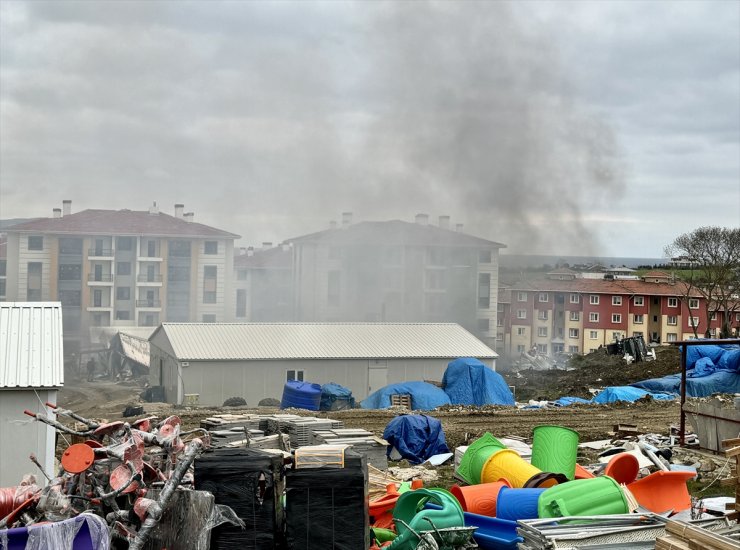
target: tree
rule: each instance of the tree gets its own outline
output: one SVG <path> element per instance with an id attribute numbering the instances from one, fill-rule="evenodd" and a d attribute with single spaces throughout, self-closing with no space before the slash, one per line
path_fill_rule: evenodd
<path id="1" fill-rule="evenodd" d="M 738 296 L 740 289 L 740 228 L 728 228 L 705 226 L 679 236 L 665 250 L 668 256 L 684 255 L 695 264 L 689 274 L 684 276 L 686 283 L 697 291 L 704 297 L 706 327 L 705 337 L 710 337 L 709 325 L 713 316 L 722 313 L 723 322 L 721 329 L 722 338 L 730 336 L 732 331 L 732 316 L 740 307 Z"/>

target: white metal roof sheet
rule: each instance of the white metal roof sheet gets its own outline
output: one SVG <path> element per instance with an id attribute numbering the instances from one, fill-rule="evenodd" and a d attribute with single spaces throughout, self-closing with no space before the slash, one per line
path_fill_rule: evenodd
<path id="1" fill-rule="evenodd" d="M 169 341 L 176 356 L 181 360 L 303 359 L 376 358 L 453 358 L 462 357 L 495 358 L 497 354 L 460 325 L 452 323 L 252 323 L 237 324 L 217 323 L 164 323 L 149 339 L 154 342 L 163 333 Z"/>
<path id="2" fill-rule="evenodd" d="M 62 307 L 60 302 L 0 302 L 0 388 L 58 387 L 63 385 L 63 352 Z"/>

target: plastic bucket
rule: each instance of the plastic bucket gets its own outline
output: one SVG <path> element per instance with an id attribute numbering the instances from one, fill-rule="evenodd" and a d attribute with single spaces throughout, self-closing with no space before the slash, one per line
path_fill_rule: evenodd
<path id="1" fill-rule="evenodd" d="M 575 479 L 592 479 L 596 476 L 578 464 L 576 464 L 575 471 Z"/>
<path id="2" fill-rule="evenodd" d="M 624 514 L 630 512 L 627 499 L 619 484 L 612 478 L 605 476 L 601 476 L 591 479 L 575 480 L 545 490 L 540 497 L 538 506 L 539 518 L 586 515 L 593 516 L 599 515 Z"/>
<path id="3" fill-rule="evenodd" d="M 522 459 L 519 454 L 512 450 L 504 449 L 496 452 L 488 458 L 481 472 L 481 479 L 483 483 L 489 483 L 504 479 L 508 480 L 511 486 L 517 488 L 524 487 L 528 480 L 541 472 L 541 470 Z"/>
<path id="4" fill-rule="evenodd" d="M 669 471 L 658 471 L 627 485 L 627 488 L 641 506 L 655 513 L 662 513 L 670 510 L 677 512 L 689 509 L 691 505 L 691 501 L 686 482 L 695 476 L 695 472 Z"/>
<path id="5" fill-rule="evenodd" d="M 426 488 L 404 493 L 400 496 L 393 512 L 394 520 L 402 520 L 412 529 L 417 532 L 431 530 L 431 524 L 423 518 L 429 518 L 437 528 L 456 527 L 464 527 L 464 520 L 462 508 L 456 499 L 446 491 L 433 491 Z M 402 523 L 398 521 L 395 526 L 398 536 L 389 547 L 393 550 L 412 550 L 416 548 L 419 542 L 417 537 Z M 440 505 L 442 509 L 430 509 L 424 508 L 426 501 Z"/>
<path id="6" fill-rule="evenodd" d="M 481 483 L 481 472 L 486 462 L 491 455 L 499 450 L 505 449 L 507 447 L 488 432 L 487 432 L 470 445 L 464 454 L 456 473 L 461 478 L 471 485 Z"/>
<path id="7" fill-rule="evenodd" d="M 570 480 L 574 480 L 579 438 L 579 434 L 575 431 L 565 427 L 544 425 L 534 428 L 531 464 L 544 471 L 563 474 Z"/>
<path id="8" fill-rule="evenodd" d="M 534 519 L 539 517 L 538 506 L 539 498 L 547 489 L 531 488 L 532 489 L 509 488 L 502 488 L 498 496 L 496 517 L 499 519 L 515 521 L 522 519 Z"/>
<path id="9" fill-rule="evenodd" d="M 461 487 L 457 485 L 453 485 L 450 490 L 453 495 L 461 504 L 463 511 L 491 517 L 496 517 L 497 500 L 499 492 L 503 487 L 510 487 L 509 481 L 505 480 L 495 482 Z"/>
<path id="10" fill-rule="evenodd" d="M 608 463 L 605 469 L 604 474 L 616 480 L 618 483 L 627 485 L 635 481 L 639 472 L 639 463 L 637 459 L 633 454 L 627 453 L 620 453 L 613 456 Z"/>

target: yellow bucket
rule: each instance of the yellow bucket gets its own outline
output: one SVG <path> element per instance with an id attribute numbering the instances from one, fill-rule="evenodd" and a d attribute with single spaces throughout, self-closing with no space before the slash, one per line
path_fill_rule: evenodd
<path id="1" fill-rule="evenodd" d="M 505 449 L 496 452 L 486 461 L 481 472 L 481 483 L 491 483 L 503 478 L 509 481 L 512 488 L 523 488 L 529 479 L 542 472 L 541 470 L 522 459 L 518 453 L 509 449 Z"/>

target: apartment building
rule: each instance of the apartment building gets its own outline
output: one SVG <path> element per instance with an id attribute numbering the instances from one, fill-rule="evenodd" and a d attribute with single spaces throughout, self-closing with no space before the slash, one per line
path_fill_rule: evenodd
<path id="1" fill-rule="evenodd" d="M 155 326 L 164 321 L 189 321 L 212 322 L 233 320 L 233 292 L 231 286 L 233 267 L 233 244 L 238 235 L 194 222 L 192 213 L 184 213 L 184 205 L 176 204 L 173 216 L 160 212 L 155 204 L 147 210 L 89 210 L 73 213 L 71 201 L 64 201 L 62 209 L 54 208 L 52 218 L 40 218 L 7 228 L 6 301 L 61 301 L 63 306 L 65 349 L 68 353 L 88 344 L 96 327 L 127 326 Z"/>
<path id="2" fill-rule="evenodd" d="M 285 322 L 293 320 L 293 251 L 291 245 L 283 244 L 273 247 L 271 242 L 264 242 L 261 249 L 242 248 L 234 258 L 235 320 L 242 322 Z"/>
<path id="3" fill-rule="evenodd" d="M 588 353 L 626 336 L 643 336 L 647 342 L 665 343 L 694 337 L 694 326 L 698 335 L 703 335 L 707 328 L 704 316 L 705 300 L 696 290 L 689 292 L 685 284 L 660 271 L 651 271 L 639 279 L 603 279 L 581 278 L 578 273 L 568 270 L 556 270 L 543 278 L 521 281 L 502 287 L 500 294 L 503 298 L 497 319 L 499 349 L 509 356 L 515 357 L 534 348 L 541 354 L 552 355 L 559 353 Z M 709 328 L 712 333 L 718 333 L 722 319 L 712 317 Z M 740 314 L 732 313 L 734 317 L 733 327 L 740 324 Z"/>
<path id="4" fill-rule="evenodd" d="M 448 216 L 440 216 L 438 225 L 430 224 L 427 214 L 416 215 L 415 222 L 393 221 L 352 223 L 352 213 L 344 213 L 341 226 L 289 240 L 293 250 L 293 313 L 295 321 L 348 322 L 456 322 L 493 347 L 496 340 L 496 320 L 498 289 L 498 252 L 505 245 L 463 233 L 461 223 L 453 230 Z"/>

